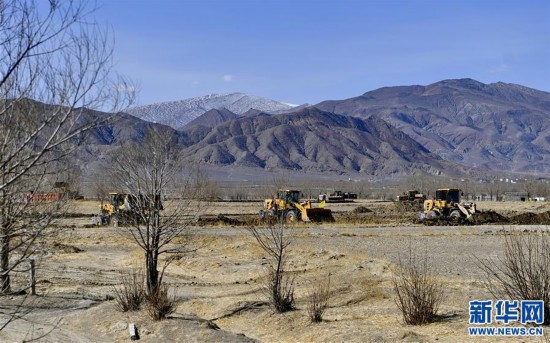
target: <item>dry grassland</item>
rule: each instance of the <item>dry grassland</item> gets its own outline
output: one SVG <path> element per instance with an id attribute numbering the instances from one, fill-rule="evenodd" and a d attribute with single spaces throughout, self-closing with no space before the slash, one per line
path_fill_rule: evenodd
<path id="1" fill-rule="evenodd" d="M 75 217 L 62 219 L 54 230 L 58 233 L 47 242 L 38 269 L 38 296 L 30 298 L 35 308 L 25 321 L 17 321 L 0 333 L 0 342 L 20 342 L 53 330 L 40 341 L 49 342 L 129 342 L 127 323 L 136 323 L 142 342 L 244 342 L 248 341 L 281 342 L 450 342 L 477 341 L 468 336 L 468 301 L 476 299 L 490 299 L 488 292 L 482 287 L 483 275 L 476 266 L 475 257 L 481 258 L 501 256 L 502 230 L 548 230 L 545 226 L 535 225 L 518 227 L 497 225 L 469 226 L 425 226 L 409 223 L 410 214 L 396 213 L 392 203 L 366 202 L 327 205 L 334 211 L 337 222 L 333 224 L 299 224 L 291 226 L 288 231 L 292 236 L 287 269 L 295 275 L 297 310 L 282 314 L 274 313 L 266 303 L 261 288 L 267 260 L 244 225 L 228 225 L 214 221 L 208 226 L 191 227 L 193 252 L 169 267 L 167 279 L 180 302 L 175 314 L 167 321 L 153 322 L 143 313 L 120 313 L 115 310 L 114 301 L 106 300 L 119 280 L 120 272 L 139 265 L 142 253 L 123 229 L 108 227 L 88 227 L 91 215 L 98 207 L 96 202 L 77 202 L 74 207 Z M 392 270 L 398 257 L 408 252 L 409 246 L 419 251 L 427 250 L 445 285 L 445 296 L 440 310 L 441 321 L 424 326 L 408 326 L 404 324 L 395 304 L 391 284 Z M 311 324 L 307 314 L 307 295 L 312 283 L 331 274 L 331 298 L 322 323 Z M 212 218 L 222 215 L 239 220 L 258 213 L 260 203 L 211 203 L 206 212 Z M 538 203 L 480 203 L 478 208 L 510 214 L 525 212 L 546 212 L 550 206 Z M 363 206 L 373 211 L 363 214 L 361 224 L 347 219 L 351 210 Z M 542 340 L 526 337 L 518 341 L 537 342 Z M 482 341 L 497 342 L 503 338 L 488 338 Z M 16 303 L 21 297 L 14 296 L 10 301 Z"/>

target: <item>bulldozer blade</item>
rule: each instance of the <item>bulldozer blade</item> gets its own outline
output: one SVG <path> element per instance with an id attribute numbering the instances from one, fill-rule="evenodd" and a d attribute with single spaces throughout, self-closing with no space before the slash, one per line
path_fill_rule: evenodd
<path id="1" fill-rule="evenodd" d="M 312 208 L 306 210 L 307 214 L 307 215 L 312 222 L 335 222 L 334 218 L 330 209 L 322 208 Z"/>

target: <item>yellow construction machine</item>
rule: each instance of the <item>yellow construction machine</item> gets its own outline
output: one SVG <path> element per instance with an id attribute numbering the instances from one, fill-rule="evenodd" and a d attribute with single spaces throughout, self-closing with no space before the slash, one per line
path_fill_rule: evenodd
<path id="1" fill-rule="evenodd" d="M 148 197 L 141 195 L 138 196 L 130 194 L 111 192 L 109 195 L 108 202 L 100 204 L 99 213 L 93 219 L 93 224 L 98 225 L 105 225 L 112 224 L 113 226 L 117 226 L 121 224 L 126 224 L 130 222 L 134 223 L 140 221 L 139 211 L 147 210 L 155 208 L 158 210 L 163 210 L 162 203 L 159 196 L 153 197 Z"/>
<path id="2" fill-rule="evenodd" d="M 278 190 L 276 197 L 264 200 L 264 207 L 259 213 L 262 218 L 268 218 L 272 217 L 277 218 L 282 218 L 288 222 L 295 222 L 299 221 L 310 222 L 330 222 L 334 221 L 331 210 L 323 207 L 324 203 L 319 207 L 315 208 L 312 206 L 310 201 L 300 202 L 300 191 L 296 190 Z"/>
<path id="3" fill-rule="evenodd" d="M 462 202 L 461 199 L 462 191 L 459 189 L 445 188 L 447 189 L 437 189 L 434 199 L 429 199 L 424 201 L 424 210 L 420 215 L 420 219 L 449 219 L 457 221 L 464 220 L 471 220 L 473 215 L 476 213 L 476 204 L 472 202 Z"/>

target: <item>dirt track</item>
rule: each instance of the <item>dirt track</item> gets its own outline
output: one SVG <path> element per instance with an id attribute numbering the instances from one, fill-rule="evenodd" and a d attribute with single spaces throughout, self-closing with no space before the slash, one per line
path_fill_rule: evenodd
<path id="1" fill-rule="evenodd" d="M 333 206 L 337 224 L 297 224 L 288 229 L 294 235 L 287 264 L 296 277 L 296 294 L 298 309 L 286 314 L 275 314 L 266 304 L 260 289 L 266 261 L 262 252 L 255 244 L 245 226 L 218 222 L 192 228 L 195 251 L 169 268 L 167 281 L 173 286 L 181 304 L 171 319 L 158 323 L 151 322 L 143 313 L 121 314 L 115 310 L 113 301 L 106 301 L 118 279 L 119 272 L 138 263 L 141 253 L 122 231 L 108 227 L 86 228 L 89 218 L 68 218 L 57 239 L 49 243 L 49 253 L 43 256 L 38 273 L 39 309 L 31 314 L 32 323 L 21 321 L 0 332 L 0 342 L 20 341 L 47 331 L 57 320 L 60 324 L 42 341 L 61 342 L 120 342 L 129 340 L 126 325 L 131 322 L 136 323 L 143 342 L 202 341 L 249 341 L 253 339 L 269 342 L 308 342 L 312 341 L 379 342 L 411 341 L 432 342 L 454 342 L 467 340 L 468 300 L 490 298 L 481 285 L 483 275 L 476 266 L 476 259 L 500 255 L 503 232 L 507 230 L 549 230 L 543 225 L 520 225 L 426 226 L 401 222 L 411 214 L 396 214 L 391 204 L 368 202 Z M 445 320 L 428 326 L 412 327 L 404 325 L 394 303 L 390 280 L 393 263 L 410 248 L 418 250 L 428 249 L 433 261 L 446 283 L 445 300 L 440 310 Z M 326 276 L 331 273 L 332 297 L 323 323 L 310 324 L 306 314 L 307 294 L 312 281 Z M 504 213 L 507 218 L 529 212 L 545 217 L 545 209 L 535 204 L 515 212 L 512 205 L 499 204 L 502 208 L 482 208 Z M 229 203 L 225 210 L 218 206 L 208 214 L 215 218 L 221 213 L 233 220 L 246 221 Z M 258 204 L 240 205 L 244 212 L 253 216 Z M 372 211 L 354 210 L 360 205 Z M 17 296 L 9 301 L 20 301 Z"/>

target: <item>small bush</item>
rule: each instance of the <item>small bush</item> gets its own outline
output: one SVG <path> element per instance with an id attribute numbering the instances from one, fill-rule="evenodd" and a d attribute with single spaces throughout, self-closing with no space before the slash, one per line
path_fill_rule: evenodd
<path id="1" fill-rule="evenodd" d="M 153 320 L 157 321 L 162 320 L 174 312 L 177 304 L 174 296 L 169 296 L 169 286 L 166 284 L 162 284 L 153 292 L 147 295 L 146 294 L 147 307 L 147 311 L 149 315 Z"/>
<path id="2" fill-rule="evenodd" d="M 144 278 L 143 273 L 138 268 L 130 272 L 121 273 L 121 282 L 119 287 L 115 286 L 113 288 L 116 309 L 122 312 L 133 311 L 138 311 L 145 297 L 144 288 Z"/>
<path id="3" fill-rule="evenodd" d="M 270 302 L 277 312 L 282 313 L 293 310 L 295 309 L 294 288 L 294 278 L 290 278 L 284 270 L 270 269 L 267 276 L 267 281 L 264 286 L 269 295 Z"/>
<path id="4" fill-rule="evenodd" d="M 318 282 L 313 285 L 311 290 L 309 294 L 308 306 L 307 310 L 310 318 L 312 322 L 321 322 L 323 318 L 323 314 L 328 306 L 328 302 L 330 295 L 330 274 L 326 279 L 326 280 Z"/>
<path id="5" fill-rule="evenodd" d="M 394 274 L 392 281 L 396 297 L 395 301 L 403 316 L 405 323 L 411 325 L 421 325 L 433 322 L 437 319 L 437 311 L 442 300 L 443 296 L 443 286 L 428 262 L 427 250 L 423 255 L 416 255 L 410 248 L 409 253 L 409 257 L 405 264 L 400 258 L 397 270 Z"/>
<path id="6" fill-rule="evenodd" d="M 539 233 L 533 232 L 525 233 L 514 231 L 504 235 L 504 257 L 498 259 L 478 260 L 478 264 L 487 276 L 486 287 L 493 296 L 501 299 L 544 300 L 544 325 L 550 324 L 550 235 L 543 232 Z"/>

